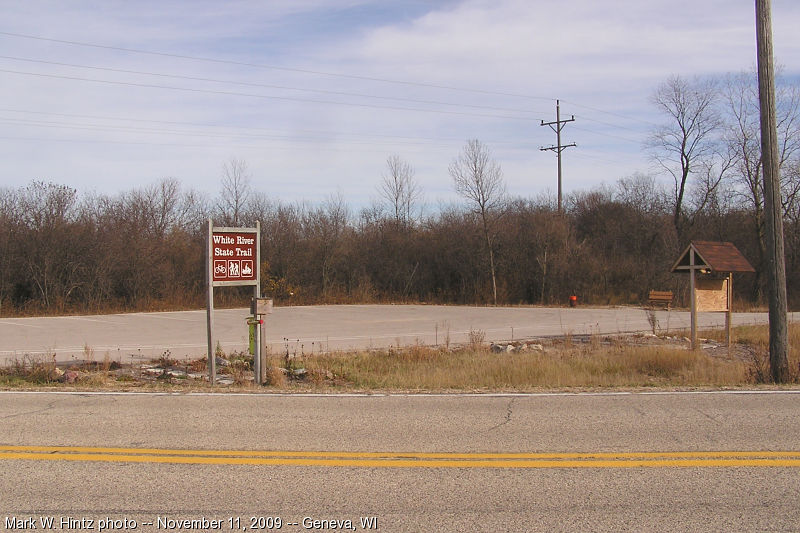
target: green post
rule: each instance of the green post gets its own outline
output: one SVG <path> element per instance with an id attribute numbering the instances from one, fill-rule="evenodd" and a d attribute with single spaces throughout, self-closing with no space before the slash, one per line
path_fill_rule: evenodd
<path id="1" fill-rule="evenodd" d="M 257 321 L 255 317 L 249 316 L 247 320 L 249 331 L 249 354 L 255 355 L 256 332 L 255 332 Z"/>

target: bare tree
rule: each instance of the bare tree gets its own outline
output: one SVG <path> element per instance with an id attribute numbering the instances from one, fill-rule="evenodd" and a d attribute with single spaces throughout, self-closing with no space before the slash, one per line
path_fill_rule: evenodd
<path id="1" fill-rule="evenodd" d="M 318 268 L 321 291 L 322 296 L 328 296 L 333 286 L 337 272 L 344 269 L 346 261 L 344 247 L 350 216 L 349 209 L 341 193 L 338 192 L 327 197 L 321 206 L 313 209 L 303 209 L 302 220 L 304 235 L 306 243 L 306 251 L 311 259 L 307 262 L 314 267 L 310 269 Z"/>
<path id="2" fill-rule="evenodd" d="M 753 213 L 752 221 L 758 240 L 758 264 L 762 266 L 766 253 L 766 224 L 764 210 L 764 186 L 762 176 L 762 162 L 760 128 L 760 114 L 756 73 L 743 72 L 725 77 L 722 91 L 726 122 L 724 140 L 734 158 L 734 163 L 730 177 L 730 182 L 741 203 Z M 797 203 L 800 181 L 797 170 L 800 153 L 800 92 L 796 87 L 788 85 L 778 78 L 776 85 L 776 113 L 783 217 L 789 217 Z M 762 267 L 756 269 L 757 282 L 754 287 L 759 293 L 755 298 L 760 299 Z"/>
<path id="3" fill-rule="evenodd" d="M 502 177 L 502 171 L 500 165 L 492 159 L 490 149 L 475 138 L 467 142 L 462 152 L 449 166 L 449 172 L 454 182 L 455 189 L 458 194 L 473 204 L 475 213 L 479 216 L 489 258 L 493 293 L 493 303 L 497 305 L 497 289 L 494 250 L 494 240 L 493 227 L 501 211 L 502 206 L 505 200 L 505 187 Z"/>
<path id="4" fill-rule="evenodd" d="M 171 231 L 177 228 L 185 228 L 195 206 L 195 192 L 182 193 L 180 182 L 174 178 L 163 178 L 154 184 L 139 190 L 131 191 L 131 198 L 139 204 L 146 223 L 147 231 L 151 234 L 162 238 Z"/>
<path id="5" fill-rule="evenodd" d="M 392 155 L 387 158 L 387 171 L 382 175 L 378 190 L 383 199 L 387 201 L 394 213 L 395 220 L 398 224 L 406 227 L 410 225 L 413 219 L 412 213 L 421 196 L 421 190 L 414 177 L 415 172 L 412 166 L 397 155 Z"/>
<path id="6" fill-rule="evenodd" d="M 627 177 L 621 178 L 617 181 L 616 187 L 615 200 L 619 201 L 635 210 L 643 213 L 650 212 L 661 214 L 663 212 L 669 212 L 669 195 L 667 190 L 658 184 L 652 175 L 637 172 Z"/>
<path id="7" fill-rule="evenodd" d="M 19 195 L 17 191 L 3 186 L 0 190 L 0 315 L 4 309 L 3 305 L 11 297 L 16 264 L 19 260 L 19 255 L 14 238 L 20 224 L 19 220 L 20 216 L 18 207 L 19 201 Z"/>
<path id="8" fill-rule="evenodd" d="M 247 162 L 241 159 L 232 158 L 223 165 L 221 182 L 222 188 L 218 210 L 226 224 L 234 227 L 239 226 L 250 192 L 250 181 L 251 177 Z"/>
<path id="9" fill-rule="evenodd" d="M 32 182 L 29 186 L 22 190 L 19 199 L 21 219 L 26 228 L 26 234 L 24 240 L 23 255 L 28 274 L 42 307 L 46 309 L 56 308 L 63 309 L 73 294 L 84 284 L 85 274 L 85 260 L 82 253 L 89 247 L 82 236 L 76 223 L 77 191 L 69 187 L 52 183 Z"/>
<path id="10" fill-rule="evenodd" d="M 693 211 L 698 212 L 702 210 L 730 165 L 729 158 L 720 155 L 717 137 L 722 122 L 716 108 L 717 91 L 716 84 L 711 80 L 694 79 L 690 82 L 678 76 L 674 76 L 658 86 L 652 97 L 653 104 L 670 119 L 669 123 L 659 126 L 647 141 L 647 146 L 654 161 L 673 177 L 674 184 L 673 222 L 680 239 L 683 235 L 686 222 L 691 222 L 691 214 L 687 212 L 687 194 L 690 177 L 696 176 L 695 203 Z"/>

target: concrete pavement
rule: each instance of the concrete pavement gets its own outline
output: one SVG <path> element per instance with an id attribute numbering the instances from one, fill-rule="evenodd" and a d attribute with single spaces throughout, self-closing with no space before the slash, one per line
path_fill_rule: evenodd
<path id="1" fill-rule="evenodd" d="M 278 451 L 283 456 L 312 452 L 319 456 L 347 453 L 398 452 L 412 460 L 415 454 L 434 453 L 676 453 L 743 456 L 750 452 L 800 458 L 799 393 L 791 392 L 481 395 L 361 396 L 85 394 L 0 392 L 0 468 L 0 516 L 136 520 L 138 531 L 155 531 L 158 517 L 174 520 L 218 519 L 224 531 L 242 531 L 257 517 L 281 518 L 283 531 L 305 531 L 303 520 L 351 521 L 360 532 L 360 517 L 377 517 L 378 532 L 520 531 L 796 531 L 800 526 L 797 480 L 800 466 L 684 466 L 676 462 L 654 467 L 613 467 L 480 468 L 317 466 L 290 464 L 239 464 L 229 461 L 182 464 L 169 458 L 164 462 L 135 462 L 105 450 L 106 459 L 73 457 L 71 461 L 48 451 L 46 460 L 8 456 L 8 446 L 68 446 L 125 447 L 129 457 L 190 457 L 196 451 L 223 455 L 237 450 Z"/>
<path id="2" fill-rule="evenodd" d="M 383 347 L 394 345 L 459 343 L 467 342 L 471 330 L 484 332 L 486 341 L 510 340 L 537 336 L 627 333 L 651 330 L 645 311 L 636 307 L 595 308 L 482 307 L 408 305 L 323 305 L 325 306 L 278 307 L 267 319 L 267 337 L 272 351 L 282 351 L 288 346 L 292 353 Z M 101 361 L 107 353 L 112 360 L 127 362 L 156 358 L 168 349 L 174 358 L 199 357 L 207 353 L 205 310 L 197 311 L 0 319 L 0 364 L 27 354 L 46 355 L 55 354 L 58 360 L 94 358 Z M 247 349 L 246 309 L 225 309 L 214 311 L 214 337 L 226 351 Z M 672 331 L 689 328 L 689 313 L 684 311 L 658 311 L 658 331 Z M 735 313 L 734 324 L 766 323 L 766 313 Z M 724 323 L 723 313 L 700 313 L 700 327 L 721 327 Z"/>

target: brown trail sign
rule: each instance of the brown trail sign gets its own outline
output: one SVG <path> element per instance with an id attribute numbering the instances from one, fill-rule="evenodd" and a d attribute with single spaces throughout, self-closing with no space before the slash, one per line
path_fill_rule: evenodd
<path id="1" fill-rule="evenodd" d="M 213 228 L 212 235 L 213 280 L 215 286 L 226 285 L 239 285 L 243 282 L 251 283 L 257 281 L 257 258 L 258 252 L 257 248 L 258 228 L 253 228 L 253 232 L 243 232 L 240 227 L 235 229 L 238 231 L 223 231 L 229 228 Z"/>
<path id="2" fill-rule="evenodd" d="M 214 227 L 212 219 L 208 218 L 208 224 L 206 262 L 207 306 L 207 327 L 209 380 L 212 385 L 216 382 L 216 363 L 213 339 L 213 289 L 217 286 L 254 286 L 254 299 L 260 299 L 260 222 L 256 222 L 256 228 Z M 260 361 L 258 332 L 260 328 L 256 328 L 254 363 L 255 376 L 260 376 Z"/>

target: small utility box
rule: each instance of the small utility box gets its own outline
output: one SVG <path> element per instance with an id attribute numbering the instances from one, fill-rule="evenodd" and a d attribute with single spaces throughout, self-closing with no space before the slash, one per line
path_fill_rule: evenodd
<path id="1" fill-rule="evenodd" d="M 732 291 L 733 273 L 755 272 L 755 270 L 737 248 L 731 242 L 699 241 L 692 241 L 674 264 L 671 272 L 688 273 L 690 277 L 691 342 L 693 350 L 697 345 L 697 312 L 726 312 L 726 338 L 729 349 L 731 345 Z"/>
<path id="2" fill-rule="evenodd" d="M 253 298 L 251 305 L 251 313 L 254 315 L 261 315 L 272 314 L 273 310 L 273 300 L 268 298 Z"/>

